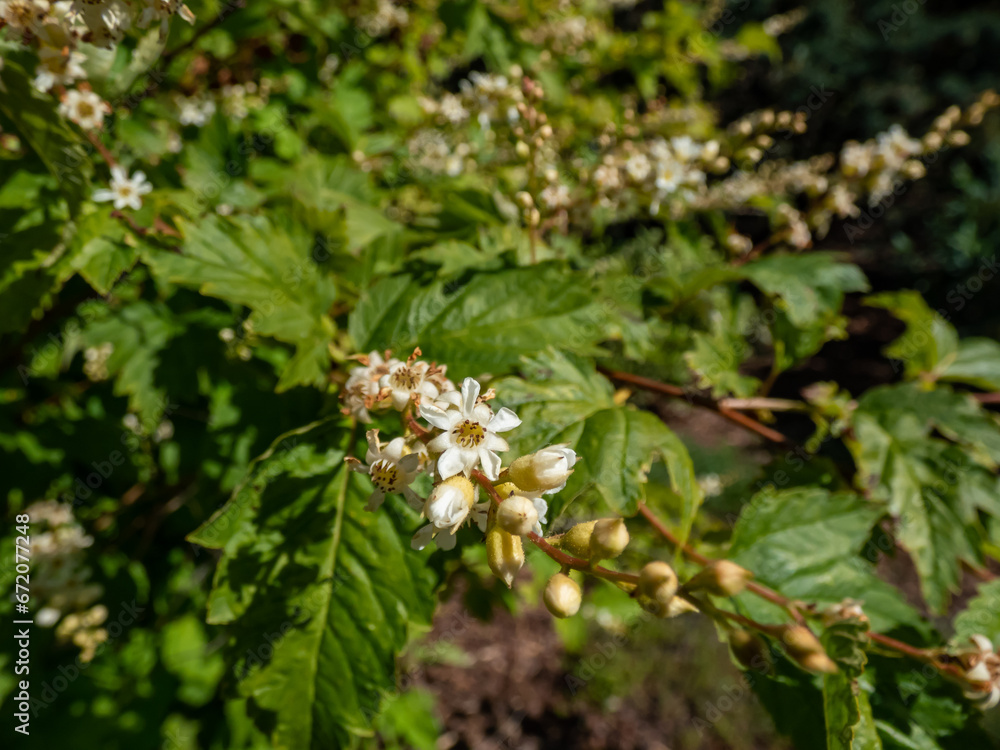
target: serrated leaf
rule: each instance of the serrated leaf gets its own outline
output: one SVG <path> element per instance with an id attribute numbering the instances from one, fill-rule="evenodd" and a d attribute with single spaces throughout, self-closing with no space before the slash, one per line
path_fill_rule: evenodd
<path id="1" fill-rule="evenodd" d="M 970 600 L 965 609 L 957 615 L 953 623 L 955 632 L 954 637 L 956 641 L 963 641 L 976 634 L 984 635 L 996 644 L 1000 642 L 1000 579 L 979 584 L 976 596 Z"/>
<path id="2" fill-rule="evenodd" d="M 595 353 L 595 345 L 604 335 L 596 321 L 601 319 L 585 280 L 554 265 L 538 266 L 475 276 L 461 287 L 440 282 L 429 285 L 411 282 L 404 288 L 399 276 L 383 280 L 366 293 L 348 325 L 358 351 L 392 349 L 401 355 L 419 344 L 425 358 L 448 364 L 450 374 L 457 376 L 499 375 L 511 371 L 523 356 L 530 356 L 553 346 L 576 353 Z"/>
<path id="3" fill-rule="evenodd" d="M 992 339 L 980 338 L 967 338 L 959 341 L 957 352 L 940 374 L 939 379 L 943 381 L 960 382 L 989 391 L 1000 390 L 1000 343 Z"/>
<path id="4" fill-rule="evenodd" d="M 858 685 L 858 681 L 841 672 L 840 673 L 823 675 L 823 700 L 828 750 L 881 750 L 882 745 L 877 733 L 868 696 Z"/>
<path id="5" fill-rule="evenodd" d="M 889 511 L 900 519 L 899 539 L 914 559 L 928 603 L 937 610 L 943 609 L 950 593 L 958 589 L 961 559 L 973 561 L 979 557 L 975 540 L 981 532 L 973 525 L 962 522 L 977 508 L 992 505 L 983 498 L 983 474 L 970 458 L 990 468 L 997 464 L 1000 434 L 994 423 L 971 398 L 940 387 L 929 392 L 912 384 L 874 388 L 860 400 L 854 416 L 854 439 L 848 441 L 859 467 L 859 480 L 889 504 Z M 952 450 L 948 443 L 930 435 L 933 429 L 971 450 L 970 454 Z"/>
<path id="6" fill-rule="evenodd" d="M 581 456 L 564 490 L 550 499 L 551 521 L 577 498 L 592 493 L 608 507 L 624 515 L 635 514 L 649 467 L 657 457 L 666 463 L 674 491 L 682 498 L 684 510 L 680 525 L 682 535 L 686 537 L 702 497 L 688 452 L 677 436 L 656 416 L 615 402 L 612 385 L 590 365 L 560 353 L 549 352 L 526 362 L 523 367 L 524 378 L 508 378 L 494 384 L 503 404 L 514 409 L 523 422 L 511 439 L 511 458 L 557 443 L 568 443 Z"/>
<path id="7" fill-rule="evenodd" d="M 914 291 L 881 292 L 865 298 L 865 304 L 886 309 L 907 325 L 904 333 L 884 349 L 886 355 L 903 363 L 904 372 L 907 378 L 914 378 L 926 373 L 934 373 L 946 367 L 956 356 L 959 344 L 956 331 L 943 317 L 929 307 L 920 294 Z"/>
<path id="8" fill-rule="evenodd" d="M 324 382 L 329 363 L 328 343 L 336 328 L 328 313 L 336 294 L 334 281 L 313 261 L 313 238 L 300 230 L 279 227 L 261 217 L 231 220 L 209 215 L 196 224 L 177 219 L 184 241 L 181 254 L 150 249 L 149 260 L 155 274 L 163 280 L 196 288 L 203 294 L 246 306 L 252 310 L 249 320 L 255 333 L 271 337 L 296 346 L 292 365 L 282 375 L 279 391 L 297 385 L 319 385 Z"/>
<path id="9" fill-rule="evenodd" d="M 375 514 L 363 509 L 372 488 L 367 478 L 348 470 L 343 460 L 348 448 L 364 450 L 345 423 L 336 420 L 296 432 L 277 442 L 226 506 L 190 538 L 216 545 L 225 540 L 210 602 L 210 621 L 229 623 L 235 638 L 230 650 L 242 694 L 246 696 L 261 727 L 269 729 L 273 748 L 280 750 L 348 747 L 353 735 L 368 735 L 383 696 L 395 689 L 395 658 L 412 629 L 428 626 L 435 602 L 436 574 L 426 565 L 427 554 L 409 550 L 409 538 L 419 519 L 403 502 L 392 498 Z M 270 657 L 247 659 L 258 651 L 271 633 Z"/>

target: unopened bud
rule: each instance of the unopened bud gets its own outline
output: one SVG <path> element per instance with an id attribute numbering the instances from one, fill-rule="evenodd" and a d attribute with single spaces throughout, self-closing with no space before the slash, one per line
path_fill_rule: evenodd
<path id="1" fill-rule="evenodd" d="M 549 540 L 554 546 L 567 552 L 573 556 L 589 560 L 591 539 L 597 520 L 576 524 L 565 533 Z"/>
<path id="2" fill-rule="evenodd" d="M 653 561 L 645 565 L 639 573 L 638 590 L 639 594 L 646 597 L 664 607 L 668 606 L 676 593 L 678 586 L 678 578 L 672 567 L 664 561 Z"/>
<path id="3" fill-rule="evenodd" d="M 524 563 L 524 554 L 520 537 L 512 535 L 499 527 L 495 526 L 486 533 L 487 560 L 492 572 L 510 588 L 516 575 Z"/>
<path id="4" fill-rule="evenodd" d="M 824 673 L 834 673 L 838 671 L 836 664 L 829 658 L 818 639 L 807 627 L 800 625 L 790 625 L 781 627 L 780 638 L 789 656 L 806 669 L 810 671 Z"/>
<path id="5" fill-rule="evenodd" d="M 769 664 L 769 651 L 762 639 L 747 630 L 740 629 L 730 632 L 728 640 L 733 657 L 740 665 L 747 669 L 759 669 Z"/>
<path id="6" fill-rule="evenodd" d="M 476 488 L 468 478 L 460 474 L 452 476 L 436 485 L 432 490 L 424 505 L 423 513 L 434 526 L 440 529 L 450 528 L 463 521 L 467 516 L 476 499 Z"/>
<path id="7" fill-rule="evenodd" d="M 631 539 L 623 519 L 619 518 L 597 520 L 590 541 L 590 560 L 595 561 L 616 558 L 623 552 Z"/>
<path id="8" fill-rule="evenodd" d="M 562 573 L 558 573 L 550 578 L 543 593 L 543 602 L 552 615 L 561 618 L 569 617 L 577 613 L 581 604 L 581 591 L 579 585 L 568 576 Z"/>
<path id="9" fill-rule="evenodd" d="M 524 496 L 514 495 L 505 499 L 499 506 L 496 517 L 497 523 L 502 529 L 515 536 L 524 536 L 530 533 L 538 522 L 538 514 L 532 501 Z"/>
<path id="10" fill-rule="evenodd" d="M 516 144 L 515 149 L 516 153 L 519 157 L 523 159 L 527 159 L 530 154 L 530 148 L 527 143 L 519 140 Z"/>
<path id="11" fill-rule="evenodd" d="M 733 596 L 741 592 L 745 587 L 747 582 L 752 576 L 751 572 L 727 560 L 719 560 L 711 563 L 684 585 L 688 591 L 702 590 L 714 596 Z"/>
<path id="12" fill-rule="evenodd" d="M 516 459 L 508 469 L 508 477 L 522 490 L 532 492 L 556 490 L 564 486 L 577 460 L 576 453 L 565 444 L 561 444 L 548 447 L 534 453 Z"/>

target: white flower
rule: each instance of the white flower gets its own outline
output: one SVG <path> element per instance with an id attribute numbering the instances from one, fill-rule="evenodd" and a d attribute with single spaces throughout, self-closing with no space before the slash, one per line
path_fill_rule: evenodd
<path id="1" fill-rule="evenodd" d="M 548 186 L 541 191 L 540 198 L 547 208 L 552 209 L 567 207 L 570 203 L 570 192 L 568 187 L 563 184 L 557 184 Z"/>
<path id="2" fill-rule="evenodd" d="M 495 451 L 506 451 L 509 444 L 496 433 L 508 431 L 520 425 L 521 421 L 509 408 L 503 407 L 494 416 L 486 403 L 476 403 L 482 386 L 472 378 L 466 378 L 463 382 L 460 394 L 450 393 L 443 394 L 441 401 L 458 407 L 446 411 L 438 406 L 427 404 L 420 407 L 420 415 L 434 426 L 445 431 L 428 443 L 429 450 L 442 453 L 437 462 L 437 473 L 444 480 L 461 472 L 468 475 L 478 464 L 482 464 L 484 474 L 491 480 L 496 480 L 500 470 L 501 460 Z"/>
<path id="3" fill-rule="evenodd" d="M 648 157 L 641 152 L 630 157 L 625 164 L 625 168 L 630 178 L 637 182 L 643 182 L 648 176 L 652 168 Z"/>
<path id="4" fill-rule="evenodd" d="M 463 476 L 453 476 L 436 485 L 424 504 L 422 513 L 430 522 L 418 530 L 411 541 L 411 546 L 415 549 L 423 549 L 432 538 L 440 549 L 449 550 L 455 547 L 455 535 L 458 529 L 469 517 L 474 510 L 481 510 L 476 504 L 479 488 Z"/>
<path id="5" fill-rule="evenodd" d="M 398 411 L 402 411 L 413 397 L 422 397 L 432 402 L 439 397 L 439 388 L 432 382 L 431 377 L 437 368 L 433 368 L 427 362 L 415 361 L 415 356 L 419 353 L 419 349 L 405 362 L 397 362 L 389 368 L 389 372 L 381 377 L 379 381 L 379 389 L 388 389 L 393 407 Z"/>
<path id="6" fill-rule="evenodd" d="M 175 13 L 192 25 L 195 21 L 195 14 L 180 0 L 146 0 L 146 5 L 140 17 L 138 24 L 140 28 L 147 28 L 153 20 L 160 20 L 160 36 L 161 40 L 166 38 L 169 27 L 169 20 Z"/>
<path id="7" fill-rule="evenodd" d="M 198 127 L 203 126 L 215 111 L 215 105 L 213 101 L 209 100 L 202 101 L 196 98 L 183 98 L 178 101 L 178 119 L 181 125 L 194 125 Z"/>
<path id="8" fill-rule="evenodd" d="M 1000 704 L 1000 657 L 995 653 L 992 641 L 986 636 L 979 634 L 974 634 L 969 639 L 974 648 L 962 656 L 962 662 L 965 669 L 965 677 L 972 681 L 986 683 L 987 688 L 983 691 L 968 689 L 965 692 L 966 697 L 975 702 L 980 709 L 985 710 L 991 709 Z"/>
<path id="9" fill-rule="evenodd" d="M 522 490 L 530 493 L 555 494 L 564 488 L 578 458 L 574 450 L 564 443 L 550 446 L 531 454 L 519 458 L 513 462 L 508 472 L 511 481 Z"/>
<path id="10" fill-rule="evenodd" d="M 371 430 L 367 432 L 368 449 L 364 464 L 353 458 L 347 459 L 352 470 L 369 475 L 375 488 L 366 506 L 366 510 L 373 511 L 382 505 L 386 494 L 402 494 L 409 504 L 416 510 L 422 509 L 423 501 L 409 486 L 417 476 L 419 468 L 419 455 L 415 453 L 404 454 L 406 447 L 404 438 L 396 437 L 383 447 L 378 438 L 378 430 Z"/>
<path id="11" fill-rule="evenodd" d="M 343 398 L 344 404 L 343 412 L 352 415 L 360 421 L 366 423 L 371 422 L 369 411 L 380 398 L 380 392 L 379 379 L 400 363 L 397 359 L 391 358 L 386 361 L 377 351 L 373 351 L 363 358 L 359 358 L 363 365 L 353 369 L 345 385 Z"/>
<path id="12" fill-rule="evenodd" d="M 112 178 L 110 190 L 100 189 L 94 192 L 93 200 L 100 202 L 113 201 L 114 209 L 119 210 L 128 207 L 138 211 L 142 205 L 142 196 L 150 192 L 154 188 L 146 179 L 144 172 L 136 171 L 131 178 L 121 166 L 116 165 L 111 168 Z"/>
<path id="13" fill-rule="evenodd" d="M 672 138 L 670 143 L 674 153 L 680 161 L 685 162 L 691 161 L 698 158 L 702 152 L 702 147 L 693 140 L 690 136 L 685 135 Z"/>
<path id="14" fill-rule="evenodd" d="M 90 130 L 102 127 L 105 114 L 109 109 L 108 105 L 94 92 L 71 89 L 66 94 L 59 106 L 59 113 L 78 125 L 85 130 Z"/>

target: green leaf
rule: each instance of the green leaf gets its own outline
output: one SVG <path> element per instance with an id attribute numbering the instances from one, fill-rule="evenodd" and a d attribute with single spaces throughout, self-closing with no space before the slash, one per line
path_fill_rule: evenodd
<path id="1" fill-rule="evenodd" d="M 954 637 L 956 641 L 963 641 L 975 634 L 983 634 L 995 643 L 1000 642 L 1000 579 L 979 584 L 976 597 L 970 600 L 965 609 L 957 615 L 953 623 L 955 632 Z"/>
<path id="2" fill-rule="evenodd" d="M 884 506 L 853 494 L 828 492 L 818 486 L 757 493 L 744 508 L 735 524 L 730 549 L 731 559 L 755 573 L 760 581 L 779 590 L 788 597 L 832 605 L 849 598 L 861 600 L 874 628 L 882 630 L 904 623 L 917 627 L 920 622 L 917 613 L 907 605 L 897 590 L 876 577 L 872 566 L 880 547 L 867 545 L 872 528 L 885 512 Z M 744 603 L 755 616 L 773 618 L 780 614 L 752 597 L 744 597 Z"/>
<path id="3" fill-rule="evenodd" d="M 367 478 L 349 470 L 343 461 L 348 449 L 364 451 L 363 445 L 340 420 L 312 426 L 280 438 L 226 505 L 189 538 L 196 543 L 223 548 L 209 605 L 209 621 L 230 624 L 234 639 L 229 651 L 241 693 L 249 699 L 259 725 L 269 730 L 276 750 L 299 750 L 349 746 L 352 735 L 370 735 L 383 697 L 396 689 L 395 657 L 413 630 L 428 627 L 435 603 L 436 574 L 427 564 L 427 555 L 409 549 L 409 537 L 418 524 L 417 515 L 398 498 L 390 498 L 380 510 L 371 514 L 362 509 L 372 488 Z M 258 656 L 267 643 L 269 656 Z"/>
<path id="4" fill-rule="evenodd" d="M 858 465 L 860 482 L 888 503 L 889 511 L 900 520 L 899 539 L 913 558 L 920 575 L 923 593 L 929 604 L 938 611 L 945 607 L 950 592 L 958 590 L 961 559 L 977 561 L 980 532 L 974 523 L 962 523 L 980 507 L 992 508 L 982 472 L 972 460 L 992 470 L 1000 456 L 1000 432 L 993 421 L 971 398 L 941 387 L 927 392 L 912 384 L 875 388 L 860 399 L 854 417 L 854 439 L 847 441 Z M 950 443 L 931 436 L 933 429 L 971 450 L 967 453 L 951 449 Z"/>
<path id="5" fill-rule="evenodd" d="M 858 684 L 858 680 L 841 673 L 823 675 L 823 698 L 828 750 L 881 750 L 882 745 L 876 729 L 868 696 Z"/>
<path id="6" fill-rule="evenodd" d="M 845 293 L 868 290 L 868 283 L 862 271 L 853 264 L 841 262 L 835 253 L 812 252 L 798 255 L 773 255 L 747 264 L 739 269 L 739 273 L 769 295 L 782 299 L 782 307 L 792 325 L 802 329 L 831 320 L 840 310 Z"/>
<path id="7" fill-rule="evenodd" d="M 73 246 L 70 265 L 76 271 L 101 295 L 107 295 L 117 280 L 134 266 L 138 258 L 138 248 L 124 241 L 128 233 L 121 224 L 110 216 L 110 212 L 103 210 L 84 216 L 78 223 L 76 232 L 73 238 Z"/>
<path id="8" fill-rule="evenodd" d="M 886 355 L 903 363 L 905 376 L 912 379 L 924 374 L 937 373 L 955 359 L 959 345 L 956 331 L 943 317 L 929 307 L 919 293 L 914 291 L 880 293 L 865 298 L 865 304 L 889 310 L 894 316 L 906 324 L 905 332 L 883 351 Z"/>
<path id="9" fill-rule="evenodd" d="M 282 374 L 278 389 L 283 390 L 296 385 L 322 385 L 329 366 L 328 344 L 336 328 L 328 312 L 336 296 L 334 281 L 314 260 L 312 237 L 292 227 L 283 228 L 260 217 L 229 220 L 210 215 L 196 224 L 177 219 L 184 241 L 181 254 L 150 249 L 149 260 L 155 275 L 164 281 L 194 287 L 203 294 L 250 307 L 251 314 L 247 322 L 253 332 L 295 345 L 296 350 L 292 363 Z"/>
<path id="10" fill-rule="evenodd" d="M 58 113 L 58 103 L 54 96 L 42 94 L 36 90 L 24 68 L 5 54 L 5 64 L 0 76 L 4 89 L 0 98 L 0 109 L 17 127 L 20 135 L 40 157 L 49 171 L 58 180 L 58 186 L 68 201 L 71 213 L 76 213 L 80 203 L 87 197 L 93 167 L 80 139 Z"/>
<path id="11" fill-rule="evenodd" d="M 575 353 L 595 353 L 595 344 L 603 338 L 599 308 L 593 304 L 588 281 L 554 265 L 539 266 L 478 275 L 460 288 L 440 282 L 429 285 L 410 281 L 404 288 L 401 276 L 384 279 L 364 294 L 348 325 L 358 351 L 391 349 L 401 356 L 419 344 L 426 358 L 449 365 L 449 374 L 455 377 L 503 374 L 512 370 L 523 356 L 536 354 L 551 346 Z"/>
<path id="12" fill-rule="evenodd" d="M 940 374 L 939 380 L 965 383 L 987 391 L 1000 390 L 1000 343 L 992 339 L 980 338 L 966 338 L 959 342 L 957 352 Z"/>
<path id="13" fill-rule="evenodd" d="M 686 537 L 702 499 L 690 457 L 683 443 L 655 415 L 615 402 L 612 385 L 590 365 L 563 354 L 549 352 L 526 362 L 522 369 L 524 378 L 508 378 L 494 384 L 504 404 L 517 412 L 523 422 L 511 439 L 510 459 L 555 443 L 567 443 L 581 456 L 565 489 L 550 499 L 550 522 L 577 498 L 590 497 L 624 515 L 634 515 L 650 465 L 658 458 L 666 462 L 673 490 L 682 498 L 684 511 L 680 523 L 681 534 Z"/>

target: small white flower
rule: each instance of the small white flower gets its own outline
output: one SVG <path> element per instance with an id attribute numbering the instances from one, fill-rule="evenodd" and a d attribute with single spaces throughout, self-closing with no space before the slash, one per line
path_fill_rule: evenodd
<path id="1" fill-rule="evenodd" d="M 685 135 L 672 138 L 670 144 L 674 153 L 681 162 L 688 162 L 698 158 L 702 152 L 702 147 L 689 136 Z"/>
<path id="2" fill-rule="evenodd" d="M 402 494 L 409 504 L 416 510 L 423 508 L 423 502 L 409 486 L 417 476 L 419 468 L 419 455 L 415 453 L 404 454 L 406 447 L 404 438 L 396 437 L 383 447 L 378 438 L 378 430 L 371 430 L 367 432 L 368 449 L 364 464 L 350 456 L 347 460 L 352 470 L 369 475 L 375 488 L 366 506 L 366 510 L 374 511 L 382 505 L 386 494 Z"/>
<path id="3" fill-rule="evenodd" d="M 59 106 L 59 113 L 85 130 L 97 129 L 102 127 L 105 115 L 110 109 L 106 103 L 94 92 L 71 89 L 66 94 Z"/>
<path id="4" fill-rule="evenodd" d="M 413 398 L 420 397 L 432 402 L 439 397 L 439 390 L 429 378 L 433 368 L 426 362 L 414 360 L 418 350 L 405 363 L 399 362 L 390 367 L 389 372 L 381 377 L 379 381 L 380 389 L 388 389 L 390 398 L 393 406 L 397 411 L 402 411 Z"/>
<path id="5" fill-rule="evenodd" d="M 111 168 L 112 177 L 111 189 L 100 189 L 94 192 L 93 200 L 100 202 L 113 201 L 114 209 L 119 210 L 128 207 L 138 211 L 142 205 L 142 196 L 150 192 L 153 188 L 142 171 L 136 171 L 130 179 L 125 169 L 117 165 Z"/>
<path id="6" fill-rule="evenodd" d="M 373 351 L 363 358 L 359 358 L 362 362 L 362 366 L 353 368 L 345 385 L 343 398 L 344 404 L 343 412 L 352 415 L 360 421 L 366 423 L 371 422 L 371 417 L 368 410 L 374 407 L 380 397 L 381 391 L 378 381 L 401 361 L 391 357 L 387 362 L 377 351 Z"/>
<path id="7" fill-rule="evenodd" d="M 420 407 L 420 415 L 431 424 L 445 431 L 433 439 L 428 445 L 429 450 L 440 453 L 437 463 L 437 473 L 443 479 L 462 473 L 468 475 L 480 462 L 484 473 L 491 480 L 496 480 L 500 470 L 501 460 L 495 451 L 506 451 L 509 444 L 496 433 L 508 431 L 520 425 L 521 421 L 508 407 L 501 408 L 494 416 L 488 404 L 477 403 L 481 388 L 480 384 L 472 378 L 466 378 L 463 382 L 460 394 L 444 393 L 441 400 L 457 407 L 446 411 L 438 406 L 427 404 Z"/>
<path id="8" fill-rule="evenodd" d="M 972 681 L 986 684 L 986 689 L 982 691 L 967 689 L 965 693 L 966 697 L 975 702 L 980 709 L 987 710 L 996 707 L 1000 702 L 1000 658 L 994 650 L 992 641 L 984 635 L 976 634 L 970 637 L 973 648 L 962 656 L 962 662 L 965 669 L 965 677 Z"/>
<path id="9" fill-rule="evenodd" d="M 647 156 L 642 153 L 638 153 L 631 156 L 625 164 L 625 168 L 630 178 L 637 182 L 643 182 L 648 176 L 652 169 L 651 164 Z"/>
<path id="10" fill-rule="evenodd" d="M 430 522 L 416 531 L 410 545 L 415 549 L 423 549 L 432 538 L 440 549 L 447 551 L 455 547 L 455 533 L 469 517 L 471 513 L 478 523 L 478 516 L 484 515 L 481 506 L 475 505 L 479 488 L 463 476 L 454 476 L 436 485 L 424 504 L 422 513 Z"/>

